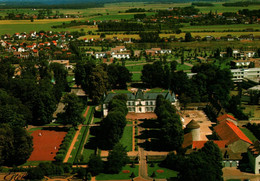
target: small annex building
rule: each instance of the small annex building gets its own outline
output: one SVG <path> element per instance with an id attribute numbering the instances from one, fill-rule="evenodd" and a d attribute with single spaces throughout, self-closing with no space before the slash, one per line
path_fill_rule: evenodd
<path id="1" fill-rule="evenodd" d="M 249 164 L 255 174 L 260 174 L 260 142 L 259 140 L 257 141 L 253 144 L 250 146 L 249 146 L 248 150 Z"/>
<path id="2" fill-rule="evenodd" d="M 231 121 L 227 120 L 226 121 L 222 121 L 221 123 L 214 127 L 214 130 L 217 135 L 220 139 L 221 140 L 227 140 L 226 146 L 233 152 L 236 153 L 242 153 L 247 152 L 247 149 L 252 143 L 248 137 Z"/>
<path id="3" fill-rule="evenodd" d="M 170 101 L 172 105 L 176 105 L 176 98 L 174 92 L 167 91 L 165 92 L 145 92 L 144 90 L 138 89 L 138 91 L 133 93 L 125 93 L 127 97 L 127 107 L 129 112 L 139 113 L 154 112 L 156 105 L 156 99 L 158 95 L 162 95 L 166 100 Z M 103 115 L 104 117 L 107 116 L 108 112 L 108 104 L 112 99 L 115 96 L 122 93 L 109 93 L 109 94 L 105 96 L 102 107 L 103 111 Z"/>

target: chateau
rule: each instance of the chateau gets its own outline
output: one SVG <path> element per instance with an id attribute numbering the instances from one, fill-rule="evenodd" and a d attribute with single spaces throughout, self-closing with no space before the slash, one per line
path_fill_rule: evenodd
<path id="1" fill-rule="evenodd" d="M 175 94 L 172 92 L 171 94 L 170 91 L 164 92 L 146 92 L 140 89 L 138 89 L 138 91 L 134 93 L 126 93 L 127 97 L 127 107 L 129 112 L 142 113 L 150 112 L 154 112 L 156 105 L 156 99 L 158 95 L 162 95 L 166 100 L 170 101 L 172 105 L 176 105 L 177 100 L 176 102 Z M 103 104 L 102 109 L 103 107 L 103 114 L 105 117 L 108 113 L 108 104 L 109 102 L 114 96 L 120 94 L 118 93 L 109 93 L 105 98 Z"/>

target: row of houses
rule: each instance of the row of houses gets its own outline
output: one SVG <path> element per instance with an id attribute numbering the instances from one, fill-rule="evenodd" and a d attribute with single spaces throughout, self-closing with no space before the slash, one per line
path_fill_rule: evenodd
<path id="1" fill-rule="evenodd" d="M 86 54 L 86 56 L 93 56 L 97 59 L 107 58 L 120 59 L 130 59 L 132 54 L 135 57 L 139 57 L 141 53 L 141 50 L 136 50 L 131 53 L 131 51 L 126 49 L 126 47 L 124 46 L 116 46 L 115 48 L 111 48 L 111 50 L 109 51 L 103 52 L 99 52 L 89 51 L 85 52 Z M 145 50 L 146 55 L 149 55 L 153 56 L 157 55 L 168 54 L 172 53 L 172 50 L 168 49 L 154 48 L 152 48 L 148 50 Z"/>

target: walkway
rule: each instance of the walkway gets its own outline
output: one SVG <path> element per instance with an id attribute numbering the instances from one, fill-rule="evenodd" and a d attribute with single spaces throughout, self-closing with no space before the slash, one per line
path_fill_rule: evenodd
<path id="1" fill-rule="evenodd" d="M 69 157 L 70 159 L 71 153 L 77 140 L 82 127 L 82 125 L 79 125 L 75 135 L 68 150 L 63 162 L 65 163 L 68 162 Z M 87 115 L 89 110 L 90 106 L 88 106 L 84 114 L 83 115 L 83 116 L 85 119 Z"/>

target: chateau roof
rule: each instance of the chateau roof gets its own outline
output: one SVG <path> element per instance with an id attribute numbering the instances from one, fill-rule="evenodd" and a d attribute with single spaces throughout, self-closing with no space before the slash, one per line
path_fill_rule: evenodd
<path id="1" fill-rule="evenodd" d="M 170 101 L 171 102 L 175 102 L 175 95 L 173 92 L 172 95 L 169 91 L 167 92 L 144 92 L 140 89 L 135 93 L 137 94 L 131 93 L 125 93 L 128 101 L 143 100 L 156 100 L 156 99 L 158 95 L 162 95 L 165 99 Z M 110 93 L 105 97 L 104 102 L 104 103 L 108 103 L 114 96 L 119 94 L 121 93 Z"/>

